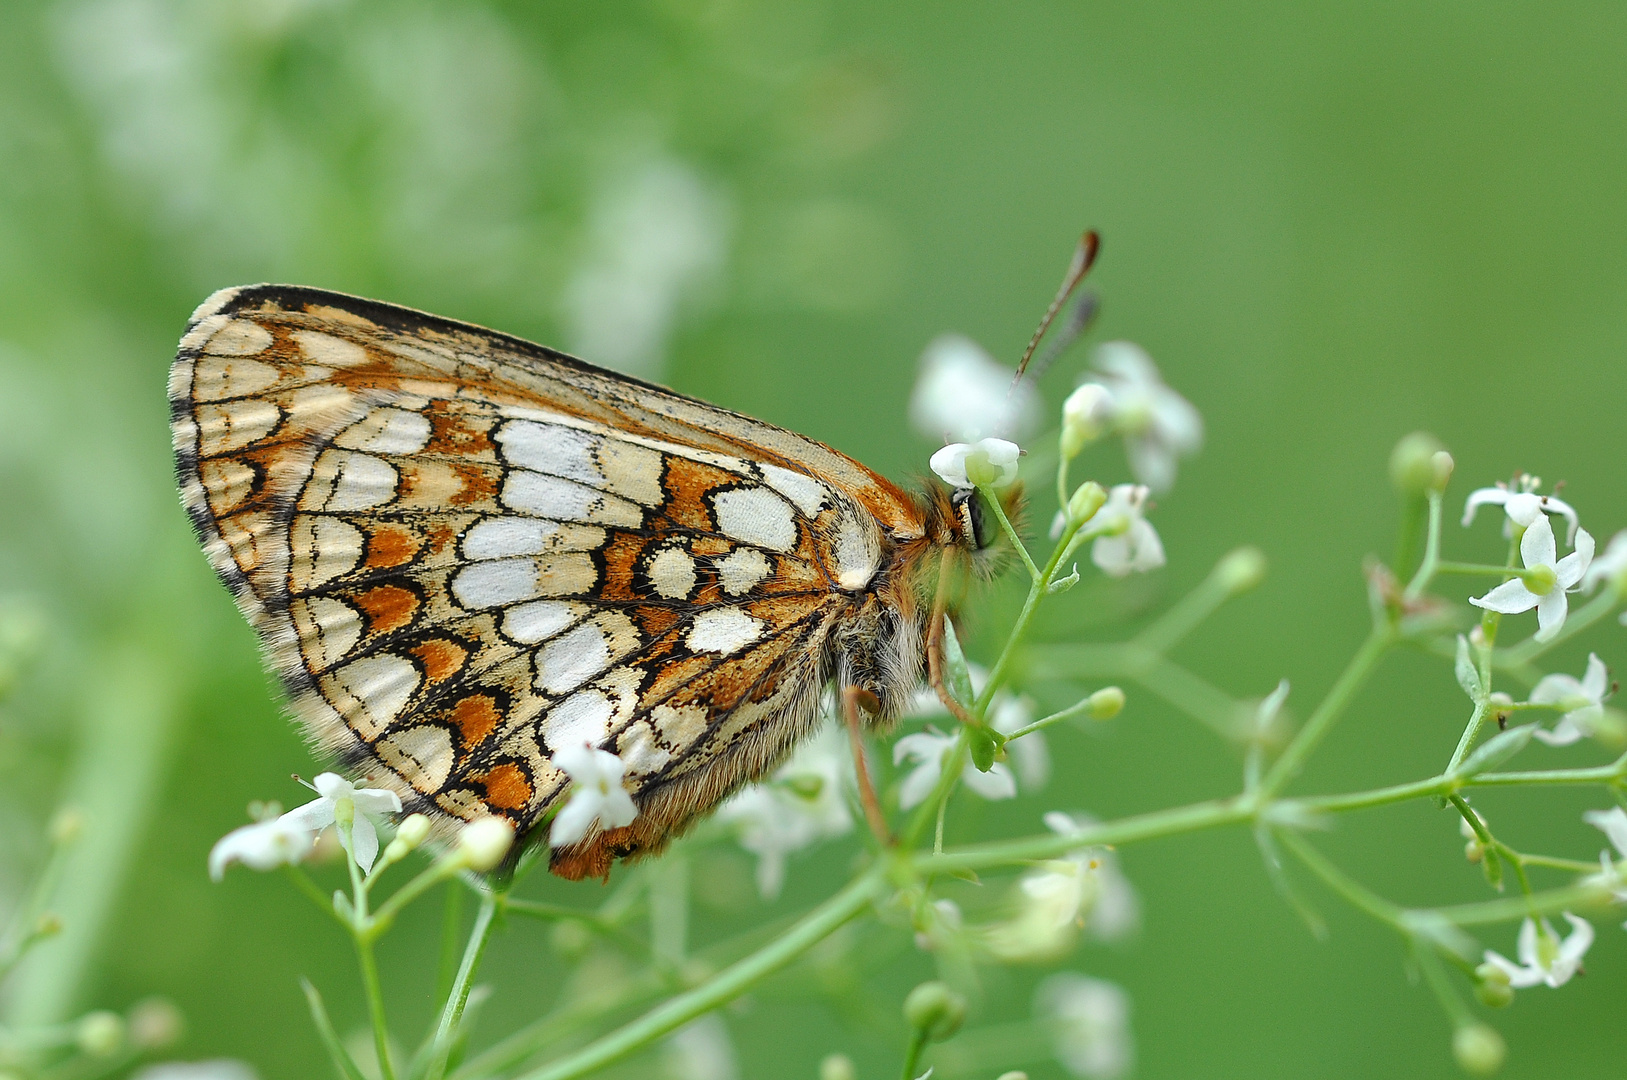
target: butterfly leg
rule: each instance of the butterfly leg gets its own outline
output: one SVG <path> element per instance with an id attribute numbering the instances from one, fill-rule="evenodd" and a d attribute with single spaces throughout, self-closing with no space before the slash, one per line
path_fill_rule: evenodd
<path id="1" fill-rule="evenodd" d="M 842 709 L 850 739 L 861 803 L 870 829 L 883 846 L 892 846 L 893 840 L 870 777 L 866 760 L 859 715 L 861 705 L 873 712 L 880 712 L 879 702 L 871 692 L 859 686 L 849 685 L 842 689 Z"/>
<path id="2" fill-rule="evenodd" d="M 950 554 L 946 551 L 941 558 L 939 580 L 930 617 L 926 648 L 929 683 L 948 712 L 963 724 L 976 727 L 977 723 L 968 711 L 951 694 L 944 679 L 943 646 L 946 611 L 946 596 L 951 565 Z"/>

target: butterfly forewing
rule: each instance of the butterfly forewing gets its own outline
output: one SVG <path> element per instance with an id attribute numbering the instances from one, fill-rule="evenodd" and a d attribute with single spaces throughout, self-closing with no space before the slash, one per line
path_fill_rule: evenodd
<path id="1" fill-rule="evenodd" d="M 634 825 L 555 856 L 555 869 L 572 876 L 606 871 L 611 857 L 653 848 L 736 786 L 770 768 L 813 723 L 831 637 L 897 545 L 920 541 L 924 526 L 908 497 L 852 460 L 806 438 L 482 329 L 320 290 L 262 285 L 218 293 L 197 310 L 171 373 L 170 393 L 181 493 L 211 559 L 256 627 L 309 735 L 372 781 L 396 789 L 411 806 L 462 819 L 499 812 L 527 831 L 557 802 L 568 780 L 549 760 L 560 747 L 586 742 L 619 753 L 641 812 Z"/>

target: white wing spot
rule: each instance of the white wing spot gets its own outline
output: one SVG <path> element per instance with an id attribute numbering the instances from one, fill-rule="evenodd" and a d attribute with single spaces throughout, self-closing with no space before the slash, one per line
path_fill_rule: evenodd
<path id="1" fill-rule="evenodd" d="M 345 522 L 325 516 L 300 515 L 295 518 L 291 531 L 292 553 L 291 576 L 297 591 L 307 591 L 351 570 L 360 562 L 363 552 L 363 538 L 359 530 Z"/>
<path id="2" fill-rule="evenodd" d="M 351 449 L 384 454 L 404 455 L 419 452 L 427 446 L 431 433 L 431 426 L 427 417 L 419 413 L 397 409 L 380 408 L 373 411 L 341 433 L 335 440 L 336 445 Z"/>
<path id="3" fill-rule="evenodd" d="M 395 733 L 375 743 L 373 748 L 383 762 L 397 772 L 418 791 L 427 793 L 440 789 L 448 777 L 455 761 L 450 732 L 436 725 L 423 724 Z"/>
<path id="4" fill-rule="evenodd" d="M 609 645 L 604 634 L 596 624 L 588 623 L 552 640 L 538 652 L 536 659 L 538 689 L 551 694 L 563 694 L 575 689 L 607 667 L 611 660 Z"/>
<path id="5" fill-rule="evenodd" d="M 734 653 L 755 641 L 761 636 L 764 623 L 734 606 L 705 610 L 695 617 L 686 639 L 687 645 L 692 652 L 709 652 L 727 655 Z"/>
<path id="6" fill-rule="evenodd" d="M 879 544 L 872 530 L 867 528 L 864 523 L 848 515 L 843 514 L 834 539 L 834 552 L 837 584 L 843 589 L 853 591 L 865 588 L 874 577 L 880 562 Z"/>
<path id="7" fill-rule="evenodd" d="M 337 512 L 356 511 L 383 505 L 395 497 L 399 477 L 394 467 L 379 458 L 354 452 L 326 451 L 318 462 L 301 503 L 306 508 Z M 331 485 L 324 494 L 324 479 Z M 315 499 L 316 505 L 309 505 Z"/>
<path id="8" fill-rule="evenodd" d="M 549 537 L 560 527 L 552 521 L 527 518 L 504 517 L 483 519 L 470 528 L 464 537 L 462 546 L 465 557 L 478 560 L 540 553 Z"/>
<path id="9" fill-rule="evenodd" d="M 226 358 L 206 355 L 200 358 L 195 365 L 191 396 L 197 401 L 213 401 L 255 394 L 274 385 L 279 377 L 278 369 L 268 364 L 245 358 Z"/>
<path id="10" fill-rule="evenodd" d="M 420 681 L 418 670 L 406 659 L 389 653 L 382 653 L 360 659 L 331 674 L 324 680 L 343 694 L 333 695 L 336 704 L 343 701 L 346 695 L 353 699 L 364 715 L 352 714 L 349 718 L 364 737 L 374 737 L 391 723 L 403 708 Z"/>
<path id="11" fill-rule="evenodd" d="M 315 331 L 299 330 L 292 335 L 298 342 L 308 362 L 331 367 L 347 367 L 359 365 L 367 360 L 367 353 L 363 347 L 353 342 Z"/>
<path id="12" fill-rule="evenodd" d="M 657 594 L 666 599 L 679 600 L 687 598 L 693 591 L 697 583 L 698 577 L 693 559 L 679 547 L 669 545 L 661 548 L 650 562 L 648 568 L 648 575 Z"/>
<path id="13" fill-rule="evenodd" d="M 257 399 L 245 399 L 217 404 L 200 405 L 197 410 L 198 424 L 198 449 L 200 456 L 208 457 L 240 449 L 266 436 L 277 426 L 281 414 L 273 403 Z"/>
<path id="14" fill-rule="evenodd" d="M 509 609 L 504 618 L 503 631 L 510 639 L 526 644 L 537 644 L 554 636 L 574 623 L 586 610 L 585 606 L 554 600 L 541 600 L 519 605 Z"/>
<path id="15" fill-rule="evenodd" d="M 595 524 L 636 528 L 642 525 L 642 513 L 635 504 L 572 481 L 541 473 L 513 471 L 505 482 L 501 496 L 502 502 L 511 509 L 558 521 L 581 521 Z"/>
<path id="16" fill-rule="evenodd" d="M 324 670 L 332 667 L 345 657 L 360 639 L 363 629 L 361 616 L 348 605 L 330 597 L 316 597 L 291 603 L 291 613 L 305 648 L 306 655 L 313 665 Z"/>
<path id="17" fill-rule="evenodd" d="M 789 551 L 795 546 L 797 535 L 793 509 L 778 495 L 767 487 L 746 487 L 726 490 L 714 495 L 713 504 L 720 531 L 736 540 L 778 551 Z"/>
<path id="18" fill-rule="evenodd" d="M 536 562 L 530 559 L 506 559 L 476 563 L 462 568 L 452 581 L 451 590 L 455 599 L 465 608 L 478 610 L 531 599 L 538 595 L 538 576 Z"/>
<path id="19" fill-rule="evenodd" d="M 245 356 L 260 353 L 273 343 L 273 334 L 258 324 L 247 320 L 232 320 L 210 337 L 206 347 L 209 353 L 226 356 Z"/>
<path id="20" fill-rule="evenodd" d="M 771 568 L 767 557 L 756 547 L 738 547 L 715 562 L 723 591 L 729 596 L 739 596 L 749 592 L 768 576 Z"/>
<path id="21" fill-rule="evenodd" d="M 579 692 L 564 700 L 547 714 L 543 721 L 544 741 L 553 752 L 564 746 L 574 746 L 586 743 L 597 746 L 608 736 L 614 706 L 605 694 L 597 690 L 588 690 Z"/>
<path id="22" fill-rule="evenodd" d="M 808 476 L 770 464 L 765 463 L 758 465 L 770 487 L 788 498 L 807 518 L 815 517 L 828 500 L 829 492 L 824 485 Z"/>

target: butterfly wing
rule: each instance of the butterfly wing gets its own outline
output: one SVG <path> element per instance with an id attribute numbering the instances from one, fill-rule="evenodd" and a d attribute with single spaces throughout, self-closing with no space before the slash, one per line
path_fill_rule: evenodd
<path id="1" fill-rule="evenodd" d="M 211 561 L 258 632 L 309 736 L 375 784 L 394 788 L 411 808 L 458 820 L 498 812 L 527 832 L 557 803 L 569 779 L 548 760 L 561 746 L 588 743 L 618 752 L 641 813 L 634 824 L 555 854 L 555 870 L 572 877 L 605 873 L 612 857 L 652 849 L 741 783 L 769 770 L 814 722 L 832 636 L 897 544 L 920 540 L 923 525 L 908 497 L 852 460 L 814 441 L 510 337 L 392 306 L 304 287 L 256 286 L 218 292 L 196 311 L 170 374 L 172 421 L 182 498 Z"/>

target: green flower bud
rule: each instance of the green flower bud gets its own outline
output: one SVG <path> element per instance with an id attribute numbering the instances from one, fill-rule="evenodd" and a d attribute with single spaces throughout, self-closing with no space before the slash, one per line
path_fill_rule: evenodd
<path id="1" fill-rule="evenodd" d="M 907 1023 L 932 1041 L 941 1041 L 950 1037 L 959 1029 L 965 1017 L 967 1005 L 966 1000 L 941 981 L 928 981 L 919 985 L 911 991 L 904 1001 L 903 1013 Z"/>
<path id="2" fill-rule="evenodd" d="M 1120 687 L 1110 685 L 1095 692 L 1087 699 L 1089 706 L 1088 714 L 1092 719 L 1104 721 L 1112 719 L 1120 713 L 1126 702 L 1126 696 Z"/>
<path id="3" fill-rule="evenodd" d="M 407 848 L 412 849 L 420 846 L 429 835 L 431 824 L 428 818 L 422 814 L 414 813 L 405 818 L 399 825 L 395 839 L 405 844 Z"/>
<path id="4" fill-rule="evenodd" d="M 482 872 L 495 868 L 509 852 L 514 840 L 514 827 L 504 818 L 492 815 L 481 817 L 470 823 L 461 830 L 458 837 L 458 849 L 470 869 Z"/>
<path id="5" fill-rule="evenodd" d="M 1079 486 L 1069 498 L 1067 509 L 1067 517 L 1070 524 L 1078 525 L 1090 520 L 1107 500 L 1107 491 L 1096 481 L 1087 481 Z"/>
<path id="6" fill-rule="evenodd" d="M 1063 409 L 1063 424 L 1060 439 L 1060 449 L 1064 460 L 1070 460 L 1079 454 L 1086 445 L 1100 437 L 1111 417 L 1113 402 L 1110 392 L 1100 384 L 1086 383 L 1075 389 L 1066 400 Z"/>
<path id="7" fill-rule="evenodd" d="M 1218 563 L 1214 572 L 1219 582 L 1225 589 L 1228 595 L 1235 596 L 1253 589 L 1263 581 L 1267 568 L 1266 558 L 1258 548 L 1248 546 L 1232 550 Z"/>
<path id="8" fill-rule="evenodd" d="M 1591 735 L 1593 739 L 1609 749 L 1617 751 L 1627 748 L 1627 715 L 1615 708 L 1606 706 L 1591 722 Z"/>
<path id="9" fill-rule="evenodd" d="M 113 1012 L 102 1010 L 88 1013 L 79 1020 L 75 1028 L 75 1041 L 80 1050 L 88 1056 L 100 1058 L 111 1057 L 121 1049 L 125 1035 L 125 1024 L 123 1018 Z"/>
<path id="10" fill-rule="evenodd" d="M 827 1056 L 821 1061 L 819 1071 L 819 1080 L 856 1080 L 856 1071 L 852 1060 L 843 1054 L 834 1053 Z"/>
<path id="11" fill-rule="evenodd" d="M 1474 972 L 1476 998 L 1489 1008 L 1502 1008 L 1512 1003 L 1515 995 L 1511 986 L 1508 973 L 1496 965 L 1489 963 L 1481 963 Z"/>
<path id="12" fill-rule="evenodd" d="M 162 1048 L 178 1041 L 184 1030 L 184 1018 L 176 1006 L 165 998 L 149 998 L 138 1002 L 130 1009 L 127 1019 L 129 1036 L 133 1046 L 143 1051 Z"/>
<path id="13" fill-rule="evenodd" d="M 1029 1080 L 1028 1074 L 1020 1070 L 1012 1070 L 1000 1075 L 996 1080 Z"/>
<path id="14" fill-rule="evenodd" d="M 1390 457 L 1389 471 L 1392 484 L 1403 497 L 1421 499 L 1432 492 L 1441 491 L 1451 471 L 1451 459 L 1438 439 L 1426 432 L 1416 432 L 1403 437 L 1395 446 Z M 1441 476 L 1442 463 L 1437 463 L 1436 454 L 1445 455 L 1445 477 Z"/>
<path id="15" fill-rule="evenodd" d="M 1453 1038 L 1453 1053 L 1460 1067 L 1467 1073 L 1477 1076 L 1488 1076 L 1499 1070 L 1506 1055 L 1506 1044 L 1497 1031 L 1483 1024 L 1471 1023 L 1456 1029 Z"/>

